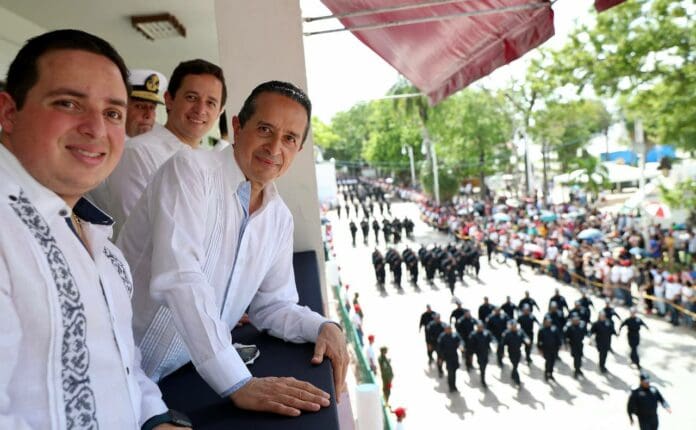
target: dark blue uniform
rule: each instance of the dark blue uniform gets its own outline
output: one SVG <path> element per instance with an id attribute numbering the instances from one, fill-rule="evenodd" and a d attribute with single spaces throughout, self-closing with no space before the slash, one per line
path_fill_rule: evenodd
<path id="1" fill-rule="evenodd" d="M 445 324 L 434 320 L 427 325 L 426 330 L 426 340 L 428 348 L 428 352 L 429 364 L 431 364 L 433 360 L 432 357 L 432 352 L 437 350 L 437 341 L 440 335 L 440 334 L 444 332 Z M 439 375 L 442 376 L 442 368 L 440 360 L 438 358 L 437 362 Z"/>
<path id="2" fill-rule="evenodd" d="M 537 338 L 537 347 L 543 354 L 545 361 L 545 380 L 553 379 L 553 372 L 554 366 L 561 344 L 561 332 L 556 326 L 552 325 L 548 327 L 543 327 L 539 332 Z"/>
<path id="3" fill-rule="evenodd" d="M 459 355 L 458 350 L 461 344 L 461 338 L 457 333 L 453 332 L 449 334 L 444 332 L 439 335 L 437 343 L 438 354 L 441 361 L 444 361 L 446 365 L 449 391 L 453 392 L 457 391 L 456 384 L 456 372 L 459 367 Z"/>
<path id="4" fill-rule="evenodd" d="M 477 321 L 472 317 L 461 316 L 463 317 L 458 318 L 455 324 L 455 328 L 457 332 L 463 340 L 464 344 L 464 354 L 466 370 L 469 371 L 472 369 L 472 358 L 474 353 L 471 342 L 470 336 L 473 331 Z"/>
<path id="5" fill-rule="evenodd" d="M 630 357 L 632 362 L 640 369 L 640 362 L 637 349 L 640 342 L 640 330 L 641 326 L 647 329 L 649 328 L 638 316 L 632 316 L 623 321 L 620 327 L 619 332 L 625 325 L 628 329 L 628 343 L 631 350 Z"/>
<path id="6" fill-rule="evenodd" d="M 586 324 L 580 320 L 577 325 L 570 323 L 565 327 L 565 337 L 567 340 L 571 350 L 571 354 L 573 358 L 575 374 L 576 377 L 582 374 L 581 367 L 583 354 L 584 338 L 588 335 Z"/>
<path id="7" fill-rule="evenodd" d="M 488 363 L 488 356 L 492 339 L 491 335 L 486 329 L 480 332 L 476 331 L 470 335 L 471 346 L 473 351 L 476 355 L 481 375 L 481 382 L 484 387 L 487 385 L 485 379 L 485 370 Z"/>
<path id="8" fill-rule="evenodd" d="M 519 386 L 520 384 L 520 377 L 517 369 L 521 358 L 521 346 L 530 343 L 525 334 L 519 330 L 515 331 L 509 330 L 503 334 L 502 344 L 507 347 L 508 356 L 512 365 L 512 370 L 511 377 L 514 383 Z"/>
<path id="9" fill-rule="evenodd" d="M 531 350 L 531 340 L 535 339 L 534 338 L 534 323 L 540 324 L 539 323 L 535 316 L 534 317 L 531 313 L 527 315 L 523 314 L 518 317 L 517 321 L 519 324 L 521 329 L 530 341 L 529 343 L 525 345 L 525 354 L 527 362 L 531 364 L 531 358 L 530 354 Z"/>
<path id="10" fill-rule="evenodd" d="M 498 365 L 502 366 L 504 351 L 502 343 L 502 336 L 505 331 L 507 327 L 507 317 L 501 313 L 496 315 L 497 314 L 490 315 L 486 321 L 486 327 L 490 332 L 496 340 L 497 344 L 498 344 L 496 352 Z"/>
<path id="11" fill-rule="evenodd" d="M 611 342 L 612 336 L 617 334 L 611 322 L 607 320 L 601 321 L 597 320 L 592 326 L 590 332 L 595 335 L 595 341 L 597 349 L 599 353 L 599 366 L 602 373 L 607 373 L 606 364 L 607 353 L 611 350 Z"/>
<path id="12" fill-rule="evenodd" d="M 659 402 L 665 409 L 670 407 L 657 388 L 650 386 L 646 388 L 642 386 L 631 391 L 627 406 L 627 411 L 630 419 L 633 420 L 632 415 L 637 415 L 639 422 L 640 430 L 658 430 L 658 424 L 657 407 Z"/>

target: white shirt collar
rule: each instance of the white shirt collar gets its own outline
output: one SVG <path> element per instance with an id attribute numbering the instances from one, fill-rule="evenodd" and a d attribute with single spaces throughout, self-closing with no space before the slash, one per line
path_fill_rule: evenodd
<path id="1" fill-rule="evenodd" d="M 0 144 L 0 170 L 5 171 L 13 180 L 4 183 L 3 188 L 13 195 L 18 195 L 21 189 L 44 218 L 50 222 L 54 216 L 68 217 L 73 211 L 60 196 L 40 183 L 26 171 L 17 158 L 4 145 Z M 113 223 L 112 219 L 85 198 L 80 198 L 75 206 L 75 213 L 82 219 L 93 224 L 109 226 Z"/>

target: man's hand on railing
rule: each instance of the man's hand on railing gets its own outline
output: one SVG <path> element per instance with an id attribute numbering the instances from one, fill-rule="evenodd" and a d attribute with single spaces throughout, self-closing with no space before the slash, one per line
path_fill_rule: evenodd
<path id="1" fill-rule="evenodd" d="M 316 412 L 322 407 L 328 407 L 330 395 L 308 382 L 298 380 L 291 377 L 266 377 L 264 378 L 253 378 L 241 388 L 232 394 L 230 398 L 235 405 L 242 409 L 267 412 L 290 416 L 299 416 L 302 411 Z"/>
<path id="2" fill-rule="evenodd" d="M 342 331 L 336 324 L 328 323 L 323 326 L 316 342 L 312 364 L 320 364 L 323 360 L 324 356 L 328 357 L 332 363 L 335 389 L 337 403 L 341 395 L 345 389 L 345 381 L 349 359 L 345 337 Z"/>

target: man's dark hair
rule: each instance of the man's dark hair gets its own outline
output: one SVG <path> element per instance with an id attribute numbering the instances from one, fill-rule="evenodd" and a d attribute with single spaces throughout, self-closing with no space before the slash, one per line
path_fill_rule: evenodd
<path id="1" fill-rule="evenodd" d="M 202 59 L 195 59 L 193 60 L 185 61 L 178 64 L 174 70 L 169 81 L 167 90 L 173 99 L 175 97 L 177 92 L 186 76 L 191 75 L 199 75 L 208 74 L 213 76 L 221 82 L 222 86 L 222 93 L 220 103 L 221 110 L 225 105 L 227 94 L 226 85 L 223 72 L 219 66 Z"/>
<path id="2" fill-rule="evenodd" d="M 248 120 L 252 117 L 256 109 L 256 100 L 259 95 L 266 92 L 276 93 L 287 97 L 297 102 L 305 108 L 307 115 L 307 122 L 302 139 L 301 146 L 303 145 L 307 137 L 308 132 L 311 120 L 311 101 L 304 91 L 291 83 L 280 81 L 269 81 L 261 84 L 254 88 L 251 93 L 247 98 L 237 116 L 240 124 L 243 127 Z"/>
<path id="3" fill-rule="evenodd" d="M 80 30 L 64 29 L 45 33 L 28 40 L 20 50 L 10 65 L 6 79 L 6 90 L 13 99 L 18 110 L 22 109 L 28 92 L 39 80 L 38 61 L 40 57 L 50 52 L 60 50 L 80 50 L 103 56 L 112 61 L 118 68 L 124 83 L 127 93 L 130 94 L 131 87 L 128 81 L 128 70 L 122 58 L 111 44 L 98 37 Z"/>

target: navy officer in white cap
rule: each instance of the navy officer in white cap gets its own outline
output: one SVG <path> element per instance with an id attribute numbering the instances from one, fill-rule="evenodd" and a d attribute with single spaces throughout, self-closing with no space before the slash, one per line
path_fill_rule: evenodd
<path id="1" fill-rule="evenodd" d="M 163 105 L 164 103 L 162 96 L 163 92 L 167 85 L 167 78 L 162 74 L 154 70 L 140 69 L 130 70 L 129 80 L 132 87 L 130 94 L 127 108 L 126 127 L 126 134 L 131 138 L 147 132 L 151 130 L 155 124 L 156 114 L 156 108 L 158 104 Z"/>

